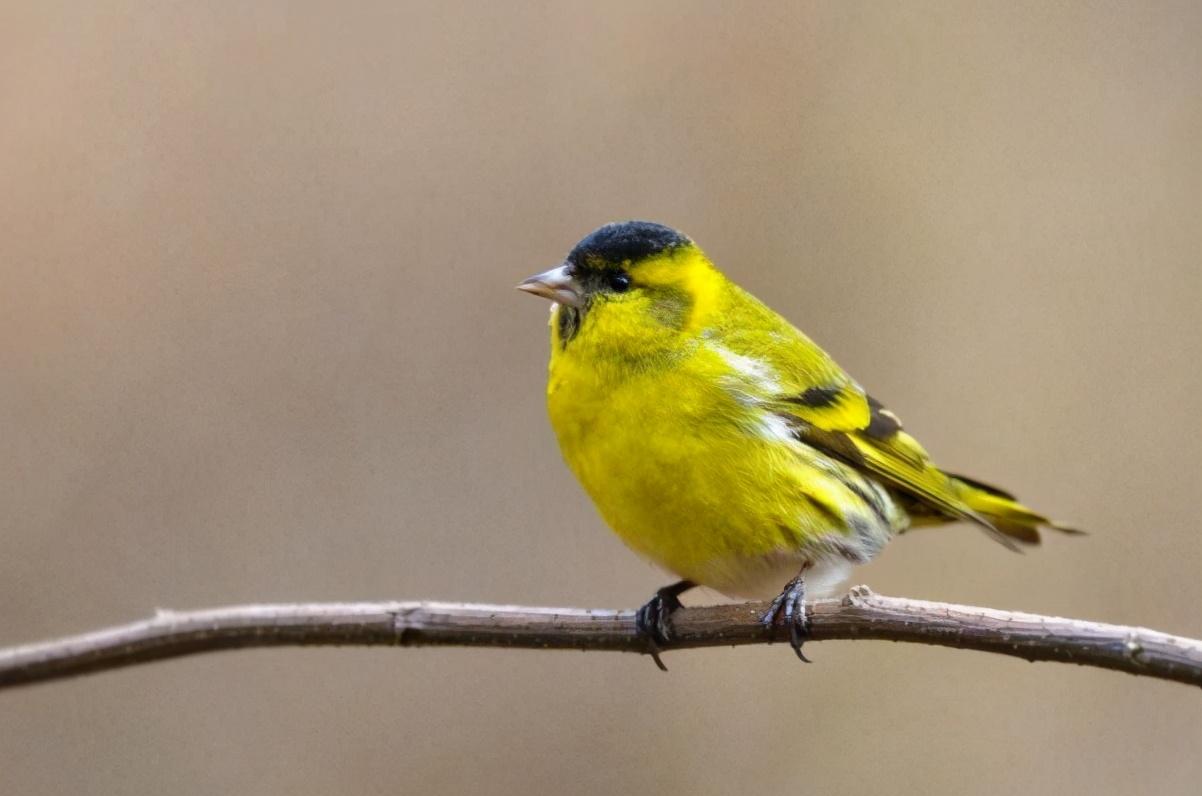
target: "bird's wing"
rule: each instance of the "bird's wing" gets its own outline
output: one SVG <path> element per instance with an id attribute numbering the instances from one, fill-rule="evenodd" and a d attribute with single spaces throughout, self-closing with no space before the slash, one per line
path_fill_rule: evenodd
<path id="1" fill-rule="evenodd" d="M 818 345 L 752 296 L 736 289 L 736 298 L 727 309 L 723 325 L 709 338 L 720 345 L 728 362 L 750 377 L 745 388 L 765 410 L 785 418 L 800 441 L 838 458 L 914 501 L 909 513 L 972 521 L 1007 548 L 1017 549 L 1015 542 L 1038 543 L 1040 525 L 1071 533 L 1071 529 L 1049 521 L 1000 490 L 939 470 L 918 441 L 904 431 L 898 417 L 869 395 Z"/>
<path id="2" fill-rule="evenodd" d="M 970 520 L 992 530 L 991 523 L 966 505 L 959 495 L 954 482 L 931 462 L 927 453 L 914 438 L 902 430 L 901 424 L 895 415 L 870 396 L 863 395 L 862 400 L 869 417 L 868 422 L 854 426 L 823 423 L 829 417 L 820 417 L 818 423 L 797 413 L 792 414 L 802 422 L 793 424 L 797 434 L 804 442 L 834 455 L 876 477 L 888 486 L 910 495 L 939 514 L 952 518 Z"/>
<path id="3" fill-rule="evenodd" d="M 900 419 L 882 404 L 870 396 L 835 363 L 820 347 L 798 332 L 787 359 L 778 358 L 772 363 L 781 377 L 781 390 L 766 401 L 768 409 L 788 419 L 800 439 L 874 476 L 887 486 L 909 495 L 938 515 L 971 521 L 980 525 L 1009 547 L 1014 546 L 992 523 L 965 503 L 954 480 L 937 468 L 919 442 L 904 431 Z"/>

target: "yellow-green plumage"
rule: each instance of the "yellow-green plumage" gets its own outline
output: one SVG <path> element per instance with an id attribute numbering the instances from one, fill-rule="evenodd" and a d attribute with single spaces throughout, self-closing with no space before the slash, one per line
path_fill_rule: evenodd
<path id="1" fill-rule="evenodd" d="M 554 277 L 534 278 L 527 289 L 561 300 L 552 311 L 551 357 L 547 390 L 549 415 L 565 458 L 607 522 L 630 547 L 683 578 L 734 595 L 771 595 L 805 564 L 820 587 L 824 572 L 838 578 L 849 564 L 870 560 L 891 537 L 911 524 L 968 519 L 1000 539 L 1038 542 L 1037 526 L 1050 524 L 1001 491 L 943 474 L 891 413 L 870 398 L 826 353 L 785 320 L 724 277 L 692 242 L 670 229 L 643 221 L 604 226 L 582 241 Z"/>

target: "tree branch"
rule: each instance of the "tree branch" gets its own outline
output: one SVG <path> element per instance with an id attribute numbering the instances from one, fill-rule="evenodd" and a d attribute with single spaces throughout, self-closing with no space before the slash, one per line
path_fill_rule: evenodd
<path id="1" fill-rule="evenodd" d="M 430 646 L 437 645 L 647 652 L 646 645 L 635 635 L 634 612 L 422 602 L 249 605 L 188 612 L 160 611 L 151 619 L 52 641 L 0 650 L 0 689 L 208 651 L 269 646 Z M 1202 686 L 1202 642 L 1140 628 L 876 595 L 861 585 L 841 599 L 811 603 L 811 640 L 874 639 L 911 642 L 998 653 L 1036 661 L 1076 663 Z M 682 609 L 673 616 L 675 638 L 664 650 L 786 641 L 788 631 L 780 625 L 768 631 L 757 622 L 767 604 L 745 604 Z"/>

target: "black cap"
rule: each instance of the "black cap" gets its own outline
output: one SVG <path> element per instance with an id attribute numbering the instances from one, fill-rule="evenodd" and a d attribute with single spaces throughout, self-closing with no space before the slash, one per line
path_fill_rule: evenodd
<path id="1" fill-rule="evenodd" d="M 587 267 L 598 261 L 602 264 L 616 264 L 626 261 L 638 261 L 658 254 L 666 250 L 691 243 L 690 239 L 681 233 L 664 225 L 647 221 L 633 220 L 607 224 L 597 229 L 581 240 L 568 255 L 567 261 L 573 265 Z"/>

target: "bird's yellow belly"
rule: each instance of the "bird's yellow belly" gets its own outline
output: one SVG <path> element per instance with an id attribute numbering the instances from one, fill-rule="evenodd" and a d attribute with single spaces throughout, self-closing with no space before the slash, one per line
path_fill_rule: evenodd
<path id="1" fill-rule="evenodd" d="M 830 513 L 817 512 L 807 494 L 822 486 L 823 473 L 805 465 L 813 450 L 756 425 L 760 420 L 712 380 L 693 378 L 686 372 L 657 373 L 600 389 L 582 379 L 551 376 L 548 408 L 566 460 L 593 500 L 605 520 L 629 546 L 677 575 L 731 594 L 762 594 L 766 583 L 776 590 L 805 560 L 817 561 L 830 552 L 829 539 L 841 539 L 846 530 L 831 522 Z"/>

